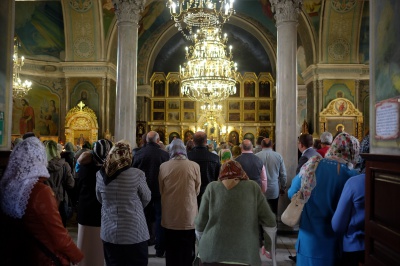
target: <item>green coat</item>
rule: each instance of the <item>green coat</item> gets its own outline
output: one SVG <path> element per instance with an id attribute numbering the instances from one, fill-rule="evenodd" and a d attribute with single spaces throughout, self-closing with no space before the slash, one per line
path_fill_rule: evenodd
<path id="1" fill-rule="evenodd" d="M 199 245 L 199 256 L 203 262 L 233 262 L 246 264 L 254 266 L 261 265 L 259 250 L 259 224 L 269 227 L 275 227 L 276 223 L 275 216 L 271 210 L 258 184 L 253 181 L 240 181 L 240 183 L 230 190 L 226 189 L 222 182 L 218 181 L 213 182 L 208 185 L 203 195 L 198 215 L 195 220 L 195 226 L 196 230 L 203 233 Z"/>

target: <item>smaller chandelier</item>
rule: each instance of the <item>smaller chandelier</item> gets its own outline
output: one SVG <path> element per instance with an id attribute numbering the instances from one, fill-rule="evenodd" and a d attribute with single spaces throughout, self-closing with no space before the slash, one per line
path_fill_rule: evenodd
<path id="1" fill-rule="evenodd" d="M 224 122 L 223 116 L 222 113 L 222 105 L 214 103 L 205 103 L 205 104 L 200 106 L 201 111 L 204 118 L 206 124 L 207 123 L 214 124 L 215 122 L 219 123 L 217 122 L 221 120 Z"/>
<path id="2" fill-rule="evenodd" d="M 24 57 L 18 57 L 18 49 L 19 43 L 16 37 L 14 39 L 14 44 L 13 65 L 13 98 L 18 99 L 25 97 L 28 92 L 31 88 L 32 82 L 26 79 L 23 83 L 20 78 L 20 74 L 22 67 L 24 64 Z"/>
<path id="3" fill-rule="evenodd" d="M 236 93 L 237 64 L 232 61 L 232 46 L 229 47 L 229 54 L 226 50 L 227 34 L 222 39 L 220 27 L 205 27 L 197 30 L 197 34 L 193 36 L 194 45 L 186 48 L 186 57 L 187 61 L 180 69 L 181 87 L 182 93 L 194 101 L 207 102 L 216 102 L 221 101 Z"/>

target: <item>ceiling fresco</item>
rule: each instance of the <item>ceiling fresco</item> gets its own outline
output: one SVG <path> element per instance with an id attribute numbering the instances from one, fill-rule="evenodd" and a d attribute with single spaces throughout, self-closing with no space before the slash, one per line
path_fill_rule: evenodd
<path id="1" fill-rule="evenodd" d="M 16 2 L 15 7 L 15 12 L 17 14 L 15 21 L 15 33 L 20 40 L 21 46 L 19 49 L 20 54 L 28 58 L 52 60 L 60 60 L 61 54 L 65 49 L 64 26 L 61 2 L 48 1 L 32 2 Z"/>

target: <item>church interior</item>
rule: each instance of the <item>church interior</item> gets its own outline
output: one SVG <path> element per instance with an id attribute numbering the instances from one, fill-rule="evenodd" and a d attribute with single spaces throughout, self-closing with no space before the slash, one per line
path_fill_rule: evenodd
<path id="1" fill-rule="evenodd" d="M 3 149 L 9 150 L 12 140 L 30 131 L 43 140 L 51 139 L 61 143 L 71 142 L 78 146 L 86 140 L 93 142 L 103 137 L 117 142 L 119 128 L 129 126 L 136 146 L 145 132 L 153 130 L 158 132 L 163 143 L 167 145 L 175 136 L 187 141 L 196 131 L 203 130 L 218 142 L 230 142 L 237 145 L 245 138 L 252 140 L 254 144 L 258 136 L 268 136 L 273 140 L 289 134 L 294 141 L 301 133 L 310 133 L 317 139 L 324 130 L 335 134 L 339 126 L 360 140 L 370 131 L 371 137 L 371 155 L 367 158 L 376 169 L 367 171 L 372 195 L 370 204 L 387 189 L 394 194 L 400 190 L 400 169 L 396 162 L 400 153 L 399 135 L 400 69 L 400 25 L 396 12 L 400 12 L 400 3 L 395 0 L 235 0 L 234 11 L 221 28 L 226 35 L 226 50 L 231 49 L 231 60 L 238 64 L 233 91 L 225 99 L 206 102 L 194 99 L 182 90 L 181 69 L 189 57 L 184 48 L 193 44 L 177 29 L 167 0 L 135 1 L 143 3 L 143 9 L 134 14 L 137 18 L 137 35 L 131 38 L 135 43 L 132 56 L 123 60 L 134 60 L 132 64 L 122 64 L 121 44 L 116 6 L 126 0 L 12 0 L 0 14 L 7 21 L 2 28 L 10 34 L 0 44 L 5 48 L 0 59 L 3 63 L 1 80 L 11 76 L 13 62 L 8 57 L 13 54 L 17 58 L 24 57 L 19 73 L 21 80 L 31 82 L 30 90 L 21 97 L 12 96 L 10 82 L 2 81 L 1 111 L 10 119 L 1 124 Z M 286 48 L 284 32 L 278 29 L 276 5 L 286 2 L 300 2 L 295 24 L 294 49 L 294 76 L 287 79 L 294 80 L 291 88 L 283 87 L 286 81 L 279 73 L 290 67 L 279 61 L 280 49 Z M 128 90 L 134 91 L 135 99 L 128 99 L 134 108 L 134 119 L 129 123 L 118 120 L 118 112 L 124 112 L 119 104 L 119 79 L 123 79 Z M 376 232 L 392 234 L 382 227 L 398 228 L 400 219 L 389 214 L 391 220 L 377 229 L 370 237 L 393 245 L 394 240 L 383 241 Z M 291 110 L 287 118 L 296 130 L 286 132 L 280 114 L 281 110 Z M 383 105 L 395 104 L 393 116 L 384 115 Z M 293 156 L 297 161 L 296 144 L 282 143 L 278 150 L 284 146 L 292 146 Z M 289 97 L 297 97 L 294 102 L 276 97 L 283 91 Z M 387 179 L 382 178 L 384 172 L 391 176 Z M 293 174 L 294 165 L 287 171 Z M 371 241 L 371 247 L 380 248 Z M 387 123 L 395 125 L 386 129 Z M 379 200 L 389 202 L 382 196 Z M 398 240 L 400 231 L 395 231 Z M 397 241 L 396 250 L 400 249 Z M 381 180 L 385 185 L 379 186 Z"/>
<path id="2" fill-rule="evenodd" d="M 223 32 L 227 33 L 228 45 L 233 47 L 233 61 L 238 64 L 237 92 L 220 103 L 222 110 L 214 117 L 201 109 L 201 103 L 192 101 L 179 90 L 179 66 L 185 62 L 185 46 L 191 45 L 175 26 L 165 1 L 147 1 L 139 22 L 138 34 L 136 136 L 138 142 L 142 131 L 152 129 L 159 132 L 163 142 L 168 144 L 172 135 L 183 137 L 199 130 L 205 130 L 218 141 L 232 141 L 236 144 L 245 137 L 254 140 L 260 135 L 269 135 L 274 139 L 275 129 L 276 91 L 277 31 L 270 1 L 235 1 L 235 12 L 223 26 Z M 19 55 L 26 57 L 21 72 L 21 80 L 31 80 L 32 88 L 25 97 L 34 111 L 34 133 L 44 139 L 52 139 L 63 142 L 72 140 L 77 145 L 81 134 L 90 141 L 114 135 L 117 121 L 114 121 L 117 71 L 118 31 L 112 0 L 96 1 L 15 1 L 15 34 Z M 347 131 L 361 139 L 369 126 L 369 1 L 343 1 L 349 3 L 341 5 L 342 1 L 305 0 L 298 18 L 297 35 L 297 120 L 298 135 L 302 132 L 303 123 L 307 124 L 309 132 L 317 137 L 325 130 L 335 133 L 337 124 L 344 124 Z M 69 112 L 81 101 L 94 112 L 96 122 L 80 123 L 84 120 L 69 116 Z M 21 101 L 13 101 L 12 136 L 18 138 L 22 133 L 19 122 L 22 105 Z M 346 103 L 346 113 L 336 108 L 341 103 Z M 344 99 L 333 103 L 338 98 Z"/>

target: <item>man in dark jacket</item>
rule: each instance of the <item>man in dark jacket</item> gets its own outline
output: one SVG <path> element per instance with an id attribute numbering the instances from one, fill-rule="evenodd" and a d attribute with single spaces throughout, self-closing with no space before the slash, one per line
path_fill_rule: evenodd
<path id="1" fill-rule="evenodd" d="M 220 163 L 219 156 L 215 154 L 208 151 L 207 142 L 207 136 L 205 132 L 199 131 L 194 134 L 193 140 L 196 146 L 188 153 L 188 159 L 195 162 L 199 164 L 200 168 L 201 176 L 201 183 L 200 192 L 197 198 L 198 208 L 201 202 L 201 198 L 206 188 L 209 183 L 218 179 L 218 177 L 221 165 Z"/>
<path id="2" fill-rule="evenodd" d="M 146 206 L 145 211 L 146 219 L 150 234 L 152 237 L 152 217 L 155 217 L 155 242 L 156 256 L 161 257 L 164 255 L 165 251 L 164 239 L 163 235 L 164 233 L 161 224 L 161 195 L 160 195 L 158 178 L 160 165 L 169 160 L 169 155 L 167 151 L 162 150 L 158 144 L 160 140 L 158 132 L 153 131 L 147 132 L 146 140 L 147 144 L 135 153 L 132 166 L 145 172 L 146 180 L 151 191 L 152 197 L 150 203 Z"/>

